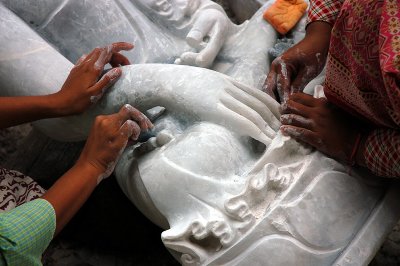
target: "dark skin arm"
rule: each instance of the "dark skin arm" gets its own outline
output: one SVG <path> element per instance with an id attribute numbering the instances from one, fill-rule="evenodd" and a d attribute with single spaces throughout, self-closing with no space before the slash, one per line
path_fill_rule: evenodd
<path id="1" fill-rule="evenodd" d="M 146 131 L 154 125 L 139 111 L 129 105 L 124 105 L 118 113 L 105 116 L 98 116 L 95 121 L 84 148 L 76 164 L 68 171 L 44 194 L 42 198 L 47 200 L 54 208 L 56 215 L 56 230 L 55 234 L 59 233 L 62 229 L 76 213 L 91 194 L 99 182 L 111 174 L 123 150 L 126 146 L 129 140 L 136 140 L 142 130 Z"/>
<path id="2" fill-rule="evenodd" d="M 331 104 L 325 99 L 316 99 L 309 95 L 301 93 L 306 85 L 321 72 L 326 62 L 329 46 L 332 27 L 330 24 L 322 21 L 316 21 L 311 23 L 307 26 L 305 38 L 273 61 L 270 71 L 265 82 L 263 90 L 278 101 L 282 103 L 281 130 L 283 134 L 290 136 L 301 142 L 306 143 L 312 146 L 331 157 L 343 162 L 348 162 L 353 152 L 359 130 L 350 116 Z M 366 138 L 364 136 L 359 143 L 354 159 L 356 164 L 360 166 L 365 166 L 365 160 L 363 154 Z"/>
<path id="3" fill-rule="evenodd" d="M 301 92 L 307 84 L 321 72 L 325 64 L 328 52 L 329 45 L 332 26 L 326 22 L 318 21 L 310 23 L 307 27 L 305 38 L 272 62 L 271 68 L 264 85 L 263 90 L 279 102 L 283 103 L 286 102 L 290 94 L 294 92 Z"/>
<path id="4" fill-rule="evenodd" d="M 71 71 L 67 79 L 59 92 L 50 95 L 36 96 L 8 97 L 0 97 L 0 129 L 6 128 L 12 126 L 41 119 L 72 115 L 81 113 L 99 99 L 106 89 L 112 85 L 118 78 L 122 74 L 121 69 L 115 68 L 100 78 L 105 65 L 109 63 L 113 66 L 117 66 L 129 64 L 129 61 L 118 52 L 132 49 L 133 45 L 126 43 L 115 43 L 109 46 L 95 49 L 89 54 L 82 57 Z"/>
<path id="5" fill-rule="evenodd" d="M 353 152 L 360 126 L 357 120 L 353 117 L 329 103 L 324 97 L 318 99 L 303 93 L 295 93 L 290 95 L 287 103 L 282 105 L 281 128 L 282 133 L 292 137 L 297 140 L 312 146 L 331 157 L 343 162 L 348 162 Z M 354 159 L 357 165 L 365 167 L 365 159 L 363 155 L 365 148 L 365 136 L 359 143 Z"/>
<path id="6" fill-rule="evenodd" d="M 147 130 L 152 127 L 151 122 L 141 113 L 130 105 L 125 105 L 118 113 L 106 116 L 97 116 L 84 148 L 76 164 L 59 179 L 42 197 L 52 205 L 56 214 L 56 234 L 60 232 L 63 228 L 87 199 L 100 181 L 111 174 L 122 152 L 129 140 L 136 140 L 142 130 Z M 101 98 L 106 89 L 112 85 L 121 76 L 121 69 L 117 66 L 129 64 L 129 60 L 118 52 L 132 49 L 133 45 L 126 43 L 115 43 L 106 47 L 94 49 L 90 54 L 82 56 L 70 73 L 60 91 L 54 94 L 41 96 L 13 97 L 0 98 L 0 128 L 11 126 L 40 119 L 78 114 L 84 111 Z M 104 68 L 109 62 L 114 68 L 100 78 Z"/>

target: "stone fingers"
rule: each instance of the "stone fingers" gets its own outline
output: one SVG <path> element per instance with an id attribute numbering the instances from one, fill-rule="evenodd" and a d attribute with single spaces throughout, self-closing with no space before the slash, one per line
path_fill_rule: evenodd
<path id="1" fill-rule="evenodd" d="M 221 103 L 219 107 L 221 114 L 228 118 L 229 124 L 233 123 L 232 124 L 233 128 L 238 130 L 242 133 L 246 134 L 266 144 L 270 144 L 271 140 L 275 135 L 275 133 L 268 125 L 258 113 L 242 103 L 233 98 L 229 96 L 221 98 Z"/>
<path id="2" fill-rule="evenodd" d="M 229 88 L 225 90 L 227 93 L 238 101 L 244 104 L 250 108 L 256 111 L 263 119 L 274 131 L 278 130 L 280 126 L 280 122 L 279 121 L 266 105 L 257 98 L 253 96 L 242 90 L 234 88 Z"/>
<path id="3" fill-rule="evenodd" d="M 264 92 L 247 86 L 231 78 L 230 81 L 239 89 L 257 99 L 263 103 L 267 108 L 273 115 L 277 120 L 280 116 L 279 106 L 280 106 L 278 102 L 270 96 L 268 95 Z"/>

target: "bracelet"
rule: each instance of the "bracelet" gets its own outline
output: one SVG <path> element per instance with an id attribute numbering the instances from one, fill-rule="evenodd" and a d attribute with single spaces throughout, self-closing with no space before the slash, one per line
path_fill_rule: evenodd
<path id="1" fill-rule="evenodd" d="M 359 147 L 359 146 L 361 139 L 361 133 L 358 133 L 353 147 L 352 150 L 350 157 L 348 161 L 349 166 L 354 166 L 356 163 L 356 154 Z"/>

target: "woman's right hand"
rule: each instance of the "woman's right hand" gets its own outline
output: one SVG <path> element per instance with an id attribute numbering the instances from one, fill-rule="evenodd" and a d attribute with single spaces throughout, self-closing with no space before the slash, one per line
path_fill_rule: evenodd
<path id="1" fill-rule="evenodd" d="M 264 85 L 263 90 L 273 98 L 282 103 L 286 102 L 290 94 L 296 92 L 301 92 L 307 84 L 321 72 L 325 64 L 329 46 L 330 34 L 332 28 L 330 24 L 318 21 L 308 25 L 305 38 L 272 62 L 271 68 Z"/>
<path id="2" fill-rule="evenodd" d="M 138 110 L 126 103 L 119 112 L 114 114 L 97 116 L 95 120 L 83 150 L 78 160 L 77 165 L 81 164 L 90 166 L 99 174 L 97 182 L 99 183 L 101 180 L 111 175 L 118 160 L 129 140 L 137 140 L 141 131 L 146 131 L 154 127 L 148 118 Z"/>
<path id="3" fill-rule="evenodd" d="M 117 42 L 104 47 L 100 47 L 96 48 L 87 55 L 83 55 L 72 69 L 60 91 L 52 95 L 54 104 L 56 102 L 57 112 L 57 116 L 63 116 L 80 114 L 86 110 L 101 98 L 105 91 L 116 82 L 123 72 L 118 66 L 129 65 L 129 60 L 119 52 L 131 50 L 134 45 L 124 42 Z M 109 63 L 113 68 L 103 75 L 104 67 Z"/>

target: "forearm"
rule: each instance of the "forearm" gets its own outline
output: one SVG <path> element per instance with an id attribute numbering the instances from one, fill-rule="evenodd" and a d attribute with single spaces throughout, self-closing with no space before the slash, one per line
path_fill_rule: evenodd
<path id="1" fill-rule="evenodd" d="M 323 48 L 321 56 L 325 60 L 329 49 L 331 33 L 334 24 L 344 1 L 342 0 L 327 0 L 325 1 L 310 1 L 310 8 L 308 12 L 308 20 L 306 28 L 306 38 L 310 39 L 312 43 L 316 44 L 320 47 L 324 47 Z"/>
<path id="2" fill-rule="evenodd" d="M 136 140 L 142 130 L 148 131 L 153 126 L 149 119 L 138 110 L 129 105 L 124 105 L 118 113 L 98 116 L 95 120 L 83 150 L 76 164 L 67 172 L 44 194 L 42 198 L 48 201 L 54 208 L 56 215 L 56 235 L 64 227 L 86 201 L 100 181 L 111 174 L 119 157 L 126 146 L 129 139 Z"/>
<path id="3" fill-rule="evenodd" d="M 304 39 L 294 46 L 288 50 L 292 54 L 297 57 L 306 59 L 301 63 L 311 67 L 315 67 L 319 69 L 318 74 L 322 70 L 325 64 L 329 49 L 332 26 L 326 22 L 320 21 L 316 21 L 309 24 L 306 30 L 306 34 Z"/>
<path id="4" fill-rule="evenodd" d="M 56 230 L 55 234 L 59 233 L 62 229 L 76 213 L 89 197 L 97 185 L 101 173 L 96 169 L 87 163 L 83 163 L 78 161 L 79 162 L 67 172 L 44 194 L 42 198 L 47 200 L 54 208 L 56 215 Z"/>
<path id="5" fill-rule="evenodd" d="M 56 117 L 59 113 L 56 102 L 53 95 L 46 95 L 44 96 L 1 97 L 0 98 L 0 129 L 8 127 L 41 119 Z"/>
<path id="6" fill-rule="evenodd" d="M 314 44 L 318 44 L 319 47 L 324 47 L 324 54 L 327 54 L 329 46 L 332 28 L 332 26 L 328 23 L 321 21 L 316 21 L 309 24 L 308 25 L 306 31 L 306 38 L 310 39 Z"/>
<path id="7" fill-rule="evenodd" d="M 130 61 L 119 52 L 123 50 L 129 50 L 133 48 L 132 44 L 120 42 L 101 48 L 97 48 L 87 55 L 83 56 L 77 65 L 72 68 L 68 77 L 59 91 L 55 93 L 43 96 L 10 97 L 0 98 L 0 129 L 3 128 L 37 120 L 48 118 L 78 114 L 82 113 L 86 110 L 97 100 L 102 96 L 105 90 L 115 83 L 122 73 L 121 68 L 114 68 L 102 76 L 104 66 L 109 63 L 113 66 L 128 65 Z M 11 87 L 20 86 L 22 82 L 14 82 Z M 36 90 L 31 86 L 24 86 L 25 90 L 28 88 Z"/>

